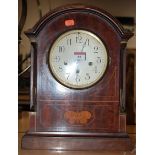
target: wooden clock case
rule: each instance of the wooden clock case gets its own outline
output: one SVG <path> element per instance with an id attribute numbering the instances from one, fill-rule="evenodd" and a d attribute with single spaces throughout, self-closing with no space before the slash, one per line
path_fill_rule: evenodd
<path id="1" fill-rule="evenodd" d="M 24 136 L 22 140 L 22 148 L 27 149 L 42 149 L 65 150 L 129 150 L 131 147 L 129 138 L 126 132 L 126 114 L 124 113 L 125 105 L 125 80 L 123 75 L 124 71 L 125 49 L 127 41 L 133 34 L 124 30 L 117 20 L 108 13 L 98 8 L 80 5 L 73 5 L 71 6 L 61 7 L 47 14 L 30 30 L 25 33 L 29 37 L 32 46 L 31 59 L 31 106 L 34 110 L 34 112 L 30 113 L 30 129 Z M 106 72 L 101 80 L 91 87 L 84 89 L 70 89 L 60 84 L 53 76 L 50 71 L 48 61 L 48 57 L 51 46 L 58 36 L 63 33 L 75 29 L 87 30 L 97 35 L 105 44 L 107 48 L 109 61 Z M 70 20 L 71 21 L 69 25 L 65 23 Z"/>

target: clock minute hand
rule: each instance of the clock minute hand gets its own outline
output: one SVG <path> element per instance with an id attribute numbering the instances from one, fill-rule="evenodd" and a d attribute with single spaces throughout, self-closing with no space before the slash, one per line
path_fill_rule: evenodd
<path id="1" fill-rule="evenodd" d="M 83 45 L 82 48 L 81 52 L 83 52 L 83 50 L 86 45 L 87 40 L 86 40 Z M 85 54 L 85 62 L 86 60 L 86 52 Z"/>
<path id="2" fill-rule="evenodd" d="M 86 40 L 82 46 L 82 48 L 81 52 L 83 52 L 83 50 L 86 44 L 87 40 Z"/>

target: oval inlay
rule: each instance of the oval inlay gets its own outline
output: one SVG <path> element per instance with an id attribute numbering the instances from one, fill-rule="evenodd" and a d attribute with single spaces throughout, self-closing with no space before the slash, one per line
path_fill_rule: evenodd
<path id="1" fill-rule="evenodd" d="M 87 124 L 91 117 L 91 113 L 88 111 L 82 111 L 78 112 L 74 111 L 68 111 L 64 113 L 64 117 L 66 121 L 70 124 L 75 125 L 82 125 Z"/>

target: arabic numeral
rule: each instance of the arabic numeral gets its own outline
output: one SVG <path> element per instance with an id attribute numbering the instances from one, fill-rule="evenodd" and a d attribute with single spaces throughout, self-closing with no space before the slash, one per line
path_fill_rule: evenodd
<path id="1" fill-rule="evenodd" d="M 101 63 L 101 58 L 99 57 L 97 57 L 97 61 L 95 62 L 100 63 Z"/>
<path id="2" fill-rule="evenodd" d="M 67 45 L 71 45 L 72 44 L 72 40 L 71 39 L 67 39 Z"/>
<path id="3" fill-rule="evenodd" d="M 85 44 L 89 46 L 89 39 L 87 37 L 86 42 Z"/>
<path id="4" fill-rule="evenodd" d="M 85 79 L 88 80 L 90 79 L 90 77 L 89 73 L 86 73 L 86 75 Z"/>
<path id="5" fill-rule="evenodd" d="M 80 77 L 81 76 L 77 75 L 75 80 L 76 80 L 77 83 L 80 82 Z"/>
<path id="6" fill-rule="evenodd" d="M 60 60 L 60 56 L 56 56 L 55 59 L 56 62 L 59 62 Z"/>
<path id="7" fill-rule="evenodd" d="M 63 70 L 63 69 L 60 65 L 58 68 L 61 73 Z"/>
<path id="8" fill-rule="evenodd" d="M 63 46 L 59 46 L 59 52 L 61 53 L 65 51 L 65 47 Z"/>
<path id="9" fill-rule="evenodd" d="M 66 78 L 68 81 L 70 74 L 70 73 L 66 73 Z"/>
<path id="10" fill-rule="evenodd" d="M 82 37 L 80 33 L 77 33 L 76 39 L 76 43 L 82 43 Z"/>
<path id="11" fill-rule="evenodd" d="M 94 46 L 94 53 L 98 53 L 98 46 Z"/>

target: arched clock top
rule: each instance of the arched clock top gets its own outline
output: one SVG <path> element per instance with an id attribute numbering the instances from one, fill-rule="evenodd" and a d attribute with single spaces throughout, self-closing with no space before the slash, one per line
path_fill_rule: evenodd
<path id="1" fill-rule="evenodd" d="M 106 22 L 106 23 L 111 25 L 116 31 L 121 38 L 121 40 L 126 41 L 133 36 L 133 35 L 134 34 L 129 31 L 124 29 L 117 19 L 112 16 L 111 14 L 100 8 L 94 7 L 95 6 L 79 5 L 69 5 L 65 6 L 59 7 L 51 11 L 44 16 L 36 23 L 32 29 L 30 29 L 24 33 L 31 39 L 32 38 L 36 38 L 40 32 L 45 26 L 46 24 L 55 18 L 59 16 L 61 16 L 67 13 L 69 13 L 69 14 L 77 12 L 84 13 L 84 12 L 90 14 L 96 15 Z"/>

